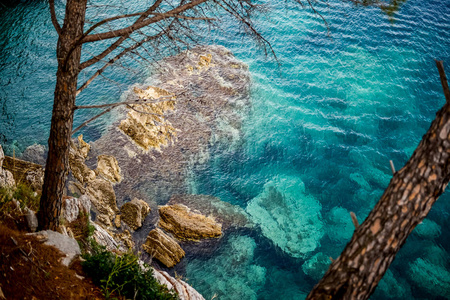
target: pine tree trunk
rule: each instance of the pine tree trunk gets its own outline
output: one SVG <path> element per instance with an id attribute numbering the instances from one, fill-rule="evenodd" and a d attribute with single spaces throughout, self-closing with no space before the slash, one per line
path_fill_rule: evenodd
<path id="1" fill-rule="evenodd" d="M 44 182 L 38 217 L 40 229 L 46 229 L 57 230 L 59 226 L 59 222 L 61 210 L 62 199 L 68 172 L 68 161 L 70 142 L 72 130 L 76 94 L 81 52 L 81 45 L 74 44 L 83 33 L 87 0 L 67 0 L 64 23 L 58 41 L 57 52 L 58 66 L 51 125 L 49 141 L 49 150 L 46 165 Z"/>
<path id="2" fill-rule="evenodd" d="M 342 253 L 332 264 L 324 276 L 307 297 L 307 299 L 367 299 L 373 292 L 384 274 L 411 232 L 427 215 L 432 206 L 445 189 L 449 181 L 450 175 L 449 157 L 450 151 L 450 104 L 448 101 L 438 113 L 430 128 L 405 166 L 394 175 L 388 187 L 375 207 L 364 222 L 355 231 L 351 240 Z"/>

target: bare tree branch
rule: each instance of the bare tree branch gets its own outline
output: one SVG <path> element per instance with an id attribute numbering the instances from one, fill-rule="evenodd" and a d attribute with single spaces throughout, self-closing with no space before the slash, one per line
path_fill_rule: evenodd
<path id="1" fill-rule="evenodd" d="M 60 34 L 61 36 L 61 28 L 58 22 L 55 10 L 55 5 L 54 0 L 49 0 L 49 2 L 51 18 L 52 23 L 55 29 L 59 36 Z"/>
<path id="2" fill-rule="evenodd" d="M 127 27 L 107 32 L 88 35 L 81 40 L 81 43 L 86 43 L 98 41 L 108 39 L 115 38 L 121 36 L 128 36 L 135 31 L 149 25 L 160 21 L 167 18 L 173 17 L 198 5 L 209 0 L 194 0 L 188 3 L 177 7 L 165 13 L 159 14 L 151 18 L 143 20 L 139 20 L 132 25 Z"/>

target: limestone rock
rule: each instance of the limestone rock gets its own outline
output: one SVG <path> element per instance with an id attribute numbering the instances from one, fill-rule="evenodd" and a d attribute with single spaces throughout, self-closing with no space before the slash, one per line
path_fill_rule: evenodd
<path id="1" fill-rule="evenodd" d="M 126 252 L 127 250 L 126 246 L 119 242 L 114 239 L 111 233 L 110 233 L 105 229 L 95 222 L 91 222 L 91 223 L 95 228 L 93 235 L 94 240 L 99 244 L 103 246 L 105 246 L 108 251 L 113 251 Z"/>
<path id="2" fill-rule="evenodd" d="M 218 223 L 212 218 L 193 212 L 187 207 L 181 204 L 161 206 L 159 210 L 160 217 L 159 226 L 172 233 L 179 239 L 192 240 L 197 240 L 205 238 L 213 238 L 220 237 L 222 233 L 222 225 Z"/>
<path id="3" fill-rule="evenodd" d="M 79 208 L 77 198 L 72 197 L 68 197 L 64 198 L 63 196 L 63 216 L 65 220 L 69 223 L 70 223 L 77 219 L 79 214 Z"/>
<path id="4" fill-rule="evenodd" d="M 121 217 L 120 215 L 116 215 L 115 219 L 114 220 L 114 224 L 116 228 L 120 228 L 121 226 Z"/>
<path id="5" fill-rule="evenodd" d="M 159 283 L 166 286 L 170 290 L 174 290 L 178 295 L 180 300 L 206 300 L 203 296 L 192 287 L 181 279 L 177 279 L 169 275 L 167 272 L 153 269 L 154 276 Z"/>
<path id="6" fill-rule="evenodd" d="M 125 247 L 129 249 L 133 249 L 134 247 L 134 242 L 130 232 L 127 230 L 122 231 L 124 232 L 117 233 L 119 232 L 114 233 L 114 239 L 124 245 L 125 245 Z"/>
<path id="7" fill-rule="evenodd" d="M 121 175 L 121 171 L 117 161 L 115 157 L 110 155 L 99 155 L 97 158 L 97 168 L 96 170 L 99 175 L 114 184 L 115 183 L 119 183 L 122 179 Z"/>
<path id="8" fill-rule="evenodd" d="M 134 230 L 135 230 L 141 227 L 146 217 L 150 211 L 150 206 L 144 201 L 136 198 L 131 201 L 124 204 L 120 209 L 121 213 L 121 220 L 125 222 L 128 225 Z"/>
<path id="9" fill-rule="evenodd" d="M 85 158 L 82 157 L 77 151 L 77 150 L 72 147 L 70 148 L 69 157 L 69 165 L 73 176 L 81 183 L 86 183 L 95 179 L 96 175 L 94 171 L 87 167 L 85 163 Z"/>
<path id="10" fill-rule="evenodd" d="M 0 169 L 4 168 L 3 167 L 3 161 L 5 157 L 1 144 L 0 146 Z"/>
<path id="11" fill-rule="evenodd" d="M 77 139 L 78 141 L 78 145 L 76 145 L 76 150 L 79 155 L 84 159 L 86 159 L 90 150 L 90 145 L 83 140 L 83 135 L 79 135 Z"/>
<path id="12" fill-rule="evenodd" d="M 97 178 L 87 183 L 86 188 L 86 193 L 89 197 L 92 204 L 99 213 L 104 215 L 111 221 L 114 220 L 115 216 L 119 211 L 116 202 L 116 198 L 114 190 L 111 183 L 101 178 Z M 112 226 L 110 222 L 108 226 Z"/>
<path id="13" fill-rule="evenodd" d="M 46 148 L 42 145 L 38 144 L 34 144 L 26 148 L 22 155 L 21 159 L 27 161 L 44 166 L 46 164 L 47 152 Z"/>
<path id="14" fill-rule="evenodd" d="M 11 172 L 7 170 L 1 169 L 0 170 L 0 187 L 11 187 L 15 186 L 15 181 L 13 176 Z"/>
<path id="15" fill-rule="evenodd" d="M 251 228 L 255 225 L 251 220 L 249 215 L 239 206 L 230 204 L 230 203 L 223 201 L 216 197 L 205 195 L 173 195 L 167 204 L 168 205 L 182 204 L 195 211 L 199 211 L 203 215 L 211 216 L 218 222 L 222 224 L 222 231 L 224 231 L 231 227 L 232 228 Z"/>
<path id="16" fill-rule="evenodd" d="M 45 244 L 48 245 L 53 246 L 59 250 L 66 255 L 61 262 L 63 265 L 68 266 L 72 260 L 81 254 L 80 248 L 76 240 L 71 238 L 67 236 L 51 230 L 45 230 L 47 231 L 42 231 L 35 233 L 29 235 L 37 235 L 42 236 L 46 239 Z"/>
<path id="17" fill-rule="evenodd" d="M 176 264 L 184 257 L 185 253 L 184 251 L 176 241 L 158 228 L 156 228 L 150 232 L 144 245 L 142 246 L 145 251 L 169 268 L 174 266 Z"/>

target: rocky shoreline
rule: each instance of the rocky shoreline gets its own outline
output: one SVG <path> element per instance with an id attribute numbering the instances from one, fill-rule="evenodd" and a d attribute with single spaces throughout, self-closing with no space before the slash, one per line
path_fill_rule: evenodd
<path id="1" fill-rule="evenodd" d="M 142 85 L 134 85 L 127 96 L 128 101 L 135 99 L 142 101 L 121 111 L 119 119 L 105 135 L 95 142 L 86 143 L 81 136 L 72 142 L 69 161 L 70 172 L 67 196 L 63 201 L 64 218 L 69 222 L 76 219 L 82 211 L 89 211 L 95 228 L 93 237 L 100 244 L 112 251 L 124 251 L 128 248 L 147 251 L 149 259 L 156 259 L 160 267 L 167 270 L 177 264 L 186 255 L 181 245 L 189 244 L 188 251 L 195 251 L 196 245 L 200 247 L 213 247 L 224 234 L 238 228 L 253 228 L 253 224 L 244 210 L 212 196 L 200 195 L 187 195 L 189 188 L 187 182 L 191 173 L 207 164 L 213 148 L 237 148 L 242 142 L 242 122 L 250 107 L 249 94 L 250 75 L 247 66 L 235 58 L 226 48 L 219 46 L 200 46 L 161 61 L 158 70 Z M 155 271 L 157 278 L 181 293 L 188 293 L 184 299 L 204 299 L 199 294 L 183 281 L 173 278 L 165 271 Z M 24 157 L 39 163 L 44 161 L 45 148 L 35 145 L 25 151 Z M 42 170 L 38 165 L 29 163 L 36 175 L 29 180 L 38 187 L 42 182 Z M 66 235 L 72 236 L 70 226 L 62 230 Z M 5 182 L 11 173 L 1 171 Z M 203 239 L 214 242 L 202 243 Z M 140 104 L 147 100 L 152 103 Z"/>

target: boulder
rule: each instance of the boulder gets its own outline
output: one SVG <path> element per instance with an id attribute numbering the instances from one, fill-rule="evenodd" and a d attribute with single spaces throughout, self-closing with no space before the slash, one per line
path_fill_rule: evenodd
<path id="1" fill-rule="evenodd" d="M 97 168 L 96 170 L 99 175 L 100 176 L 114 184 L 119 183 L 122 179 L 121 175 L 121 171 L 117 161 L 115 157 L 110 155 L 99 155 L 97 158 Z"/>
<path id="2" fill-rule="evenodd" d="M 38 226 L 38 220 L 36 214 L 33 210 L 27 208 L 25 209 L 26 213 L 25 215 L 28 227 L 29 228 L 31 232 L 35 232 Z"/>
<path id="3" fill-rule="evenodd" d="M 207 217 L 198 213 L 191 211 L 187 206 L 179 204 L 169 205 L 159 207 L 159 213 L 160 217 L 159 226 L 169 232 L 173 233 L 175 237 L 185 240 L 198 240 L 206 238 L 216 238 L 221 236 L 222 232 L 222 225 L 218 223 L 211 217 Z"/>
<path id="4" fill-rule="evenodd" d="M 250 217 L 244 209 L 237 205 L 233 205 L 227 202 L 219 200 L 219 198 L 207 195 L 173 195 L 167 204 L 168 205 L 182 204 L 195 211 L 198 211 L 204 215 L 210 216 L 218 222 L 222 224 L 222 232 L 230 228 L 252 228 L 255 224 L 251 221 Z"/>
<path id="5" fill-rule="evenodd" d="M 63 265 L 67 266 L 71 263 L 74 258 L 78 257 L 81 253 L 79 245 L 76 240 L 60 233 L 51 230 L 42 231 L 29 234 L 34 235 L 41 240 L 45 240 L 44 244 L 52 246 L 56 248 L 66 255 L 61 262 Z"/>
<path id="6" fill-rule="evenodd" d="M 69 223 L 71 223 L 72 222 L 78 218 L 79 212 L 78 199 L 73 197 L 63 197 L 63 216 L 65 220 Z"/>
<path id="7" fill-rule="evenodd" d="M 121 207 L 120 211 L 121 213 L 120 220 L 125 222 L 128 225 L 134 230 L 135 230 L 141 227 L 146 217 L 150 211 L 150 206 L 144 201 L 136 198 L 131 201 L 126 203 Z"/>
<path id="8" fill-rule="evenodd" d="M 21 157 L 21 159 L 27 161 L 44 166 L 46 164 L 47 152 L 46 148 L 42 145 L 38 144 L 34 144 L 26 148 Z"/>
<path id="9" fill-rule="evenodd" d="M 91 222 L 91 223 L 95 228 L 93 235 L 94 240 L 99 244 L 103 246 L 105 246 L 108 251 L 114 251 L 125 252 L 127 251 L 127 247 L 120 241 L 115 240 L 112 235 L 112 234 L 95 222 Z"/>
<path id="10" fill-rule="evenodd" d="M 144 245 L 142 246 L 145 251 L 169 268 L 174 266 L 176 264 L 185 256 L 185 252 L 175 240 L 158 228 L 156 228 L 150 232 Z"/>

